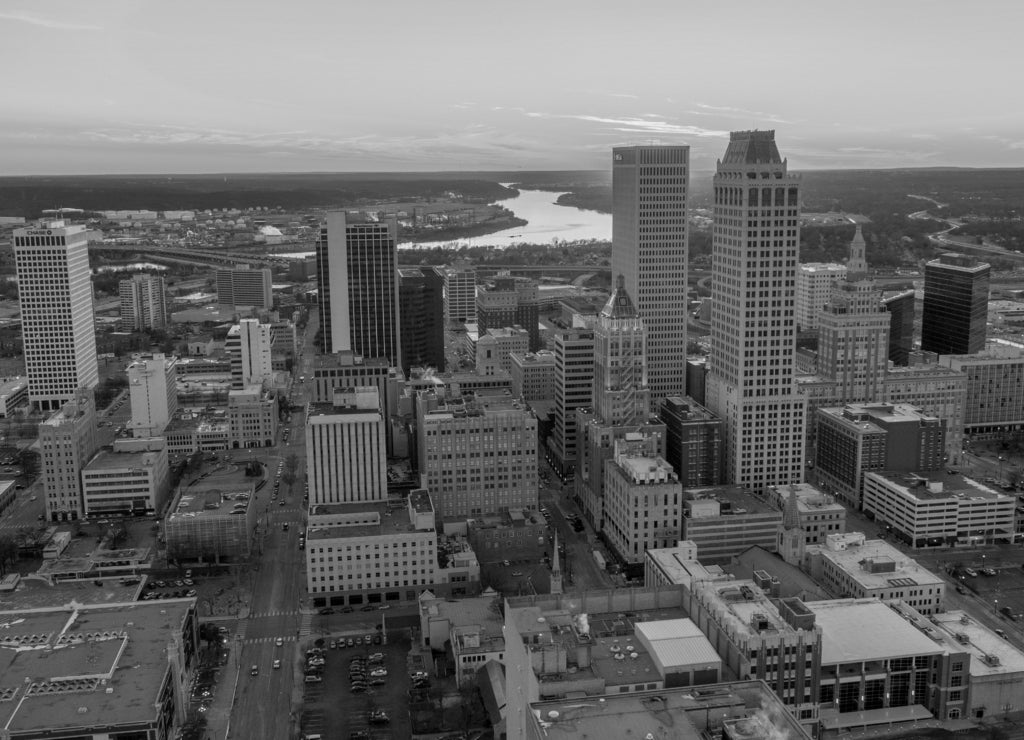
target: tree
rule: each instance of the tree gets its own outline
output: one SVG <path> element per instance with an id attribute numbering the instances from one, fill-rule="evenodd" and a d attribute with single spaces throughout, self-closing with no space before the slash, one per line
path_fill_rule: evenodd
<path id="1" fill-rule="evenodd" d="M 2 535 L 0 538 L 0 576 L 6 575 L 8 567 L 16 562 L 19 556 L 19 550 L 18 545 L 14 538 L 9 535 Z"/>
<path id="2" fill-rule="evenodd" d="M 282 479 L 286 486 L 290 486 L 296 481 L 296 473 L 298 466 L 298 458 L 296 454 L 292 453 L 284 459 L 284 468 L 282 474 Z"/>

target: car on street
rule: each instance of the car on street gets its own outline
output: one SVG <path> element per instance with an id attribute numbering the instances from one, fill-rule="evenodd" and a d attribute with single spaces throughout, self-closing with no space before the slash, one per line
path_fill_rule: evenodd
<path id="1" fill-rule="evenodd" d="M 279 637 L 275 639 L 275 644 L 278 648 L 279 647 L 283 646 L 283 638 Z"/>
<path id="2" fill-rule="evenodd" d="M 350 688 L 351 693 L 365 693 L 367 690 L 367 684 L 353 684 Z"/>
<path id="3" fill-rule="evenodd" d="M 332 640 L 329 644 L 329 649 L 336 649 L 337 645 L 336 641 Z"/>
<path id="4" fill-rule="evenodd" d="M 392 607 L 388 604 L 383 604 L 378 607 L 379 610 L 386 610 L 391 608 Z"/>
<path id="5" fill-rule="evenodd" d="M 973 578 L 978 576 L 978 572 L 972 568 L 965 568 L 964 573 L 968 576 Z"/>
<path id="6" fill-rule="evenodd" d="M 258 666 L 254 664 L 254 665 L 251 666 L 250 673 L 251 676 L 256 676 L 259 674 L 259 670 Z"/>
<path id="7" fill-rule="evenodd" d="M 305 683 L 319 683 L 323 680 L 321 676 L 317 675 L 306 675 L 304 679 Z"/>
<path id="8" fill-rule="evenodd" d="M 373 611 L 376 608 L 372 605 L 366 604 L 368 605 L 363 606 L 360 611 L 365 612 Z"/>
<path id="9" fill-rule="evenodd" d="M 510 566 L 511 564 L 511 562 L 507 559 L 502 561 L 502 565 L 506 567 Z"/>
<path id="10" fill-rule="evenodd" d="M 276 669 L 280 669 L 281 667 L 281 660 L 276 658 L 273 662 L 273 668 Z"/>
<path id="11" fill-rule="evenodd" d="M 386 668 L 377 668 L 370 671 L 370 677 L 385 677 L 389 674 Z"/>
<path id="12" fill-rule="evenodd" d="M 354 608 L 350 606 L 344 606 L 340 611 L 345 614 L 354 612 Z"/>
<path id="13" fill-rule="evenodd" d="M 334 609 L 329 607 L 325 607 L 320 609 L 318 613 L 321 615 L 329 615 L 335 613 Z"/>
<path id="14" fill-rule="evenodd" d="M 515 577 L 521 577 L 523 574 L 523 572 L 519 571 L 513 571 L 512 576 Z"/>
<path id="15" fill-rule="evenodd" d="M 372 654 L 368 658 L 369 662 L 379 662 L 383 661 L 385 656 L 382 652 L 377 652 Z"/>
<path id="16" fill-rule="evenodd" d="M 995 569 L 988 567 L 981 569 L 981 573 L 986 576 L 992 577 L 997 575 L 997 571 Z"/>
<path id="17" fill-rule="evenodd" d="M 386 712 L 382 710 L 375 710 L 368 713 L 368 721 L 372 724 L 389 724 L 389 718 Z"/>

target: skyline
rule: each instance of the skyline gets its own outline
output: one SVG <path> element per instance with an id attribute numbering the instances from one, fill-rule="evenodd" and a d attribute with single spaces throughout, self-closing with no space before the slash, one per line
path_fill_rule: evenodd
<path id="1" fill-rule="evenodd" d="M 801 0 L 736 8 L 703 3 L 652 2 L 638 8 L 604 7 L 575 0 L 554 4 L 523 2 L 498 15 L 491 7 L 458 0 L 380 5 L 312 0 L 290 6 L 283 20 L 276 4 L 227 0 L 212 6 L 190 0 L 172 5 L 101 0 L 84 5 L 61 0 L 42 5 L 16 0 L 0 10 L 1 60 L 18 75 L 6 92 L 8 114 L 0 125 L 0 140 L 8 154 L 2 175 L 259 172 L 348 172 L 549 169 L 606 169 L 614 145 L 690 144 L 695 171 L 710 171 L 725 149 L 731 129 L 779 129 L 794 169 L 1024 166 L 1024 101 L 994 91 L 1011 89 L 1012 72 L 1024 63 L 1015 35 L 1024 20 L 1024 8 L 1001 0 L 974 9 L 953 2 L 861 3 L 853 16 Z"/>

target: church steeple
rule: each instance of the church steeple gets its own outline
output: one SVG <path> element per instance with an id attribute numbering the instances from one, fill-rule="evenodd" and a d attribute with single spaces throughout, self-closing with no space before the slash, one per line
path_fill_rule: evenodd
<path id="1" fill-rule="evenodd" d="M 559 594 L 563 593 L 562 574 L 560 568 L 559 548 L 557 530 L 554 535 L 551 574 L 550 577 L 550 594 Z"/>
<path id="2" fill-rule="evenodd" d="M 858 276 L 866 275 L 868 268 L 865 255 L 866 245 L 862 232 L 860 223 L 857 223 L 854 237 L 850 244 L 850 254 L 847 266 L 847 280 L 852 281 Z"/>
<path id="3" fill-rule="evenodd" d="M 806 542 L 806 534 L 800 522 L 796 485 L 790 483 L 789 490 L 789 495 L 783 506 L 783 518 L 778 530 L 777 543 L 778 554 L 788 563 L 799 566 L 803 559 Z"/>

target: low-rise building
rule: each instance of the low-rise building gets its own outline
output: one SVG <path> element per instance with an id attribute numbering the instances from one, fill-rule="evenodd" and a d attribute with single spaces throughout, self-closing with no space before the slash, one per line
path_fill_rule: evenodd
<path id="1" fill-rule="evenodd" d="M 936 614 L 941 608 L 945 591 L 945 582 L 896 548 L 882 540 L 868 540 L 861 531 L 827 536 L 823 545 L 809 546 L 806 550 L 804 566 L 806 571 L 835 596 L 841 598 L 873 598 L 885 601 L 901 600 L 926 615 Z"/>
<path id="2" fill-rule="evenodd" d="M 515 509 L 498 514 L 476 517 L 467 521 L 468 540 L 481 563 L 491 563 L 506 560 L 520 560 L 539 561 L 548 547 L 546 521 L 538 511 Z"/>
<path id="3" fill-rule="evenodd" d="M 782 522 L 782 511 L 751 494 L 738 485 L 731 485 L 687 490 L 684 496 L 680 538 L 696 543 L 703 564 L 725 564 L 748 547 L 759 546 L 774 552 L 777 548 L 778 527 Z"/>
<path id="4" fill-rule="evenodd" d="M 504 622 L 499 598 L 493 590 L 488 590 L 479 596 L 454 600 L 436 597 L 428 590 L 419 597 L 419 606 L 421 645 L 437 653 L 443 653 L 450 649 L 454 664 L 457 684 L 462 687 L 473 679 L 477 671 L 489 660 L 504 662 L 505 643 L 503 630 Z"/>
<path id="5" fill-rule="evenodd" d="M 273 446 L 276 442 L 279 417 L 279 407 L 277 393 L 273 391 L 264 391 L 260 385 L 250 385 L 241 390 L 233 390 L 228 393 L 228 402 L 229 448 L 234 449 L 244 449 Z"/>
<path id="6" fill-rule="evenodd" d="M 169 487 L 168 453 L 164 439 L 159 437 L 118 440 L 111 451 L 101 450 L 82 470 L 82 484 L 85 515 L 90 516 L 104 516 L 112 514 L 135 515 L 151 515 L 162 510 L 165 504 Z"/>
<path id="7" fill-rule="evenodd" d="M 796 505 L 800 527 L 805 533 L 805 544 L 816 544 L 823 543 L 826 536 L 833 534 L 840 534 L 846 532 L 846 508 L 832 497 L 825 494 L 808 482 L 779 487 L 768 487 L 767 496 L 770 503 L 780 510 L 784 509 L 790 493 L 795 493 Z"/>
<path id="8" fill-rule="evenodd" d="M 8 612 L 2 617 L 6 625 L 0 644 L 0 672 L 6 678 L 0 710 L 0 721 L 7 737 L 28 740 L 62 737 L 126 737 L 166 740 L 175 736 L 188 715 L 190 678 L 198 662 L 198 624 L 194 599 L 171 599 L 155 603 L 135 602 L 83 605 L 75 601 L 64 607 Z"/>
<path id="9" fill-rule="evenodd" d="M 165 521 L 164 532 L 168 556 L 176 560 L 210 560 L 217 562 L 242 560 L 250 556 L 257 519 L 257 507 L 254 500 L 254 484 L 232 484 L 228 486 L 198 485 L 183 489 Z"/>
<path id="10" fill-rule="evenodd" d="M 28 381 L 26 377 L 19 376 L 0 379 L 0 418 L 9 418 L 15 410 L 28 404 Z"/>
<path id="11" fill-rule="evenodd" d="M 494 375 L 499 369 L 511 374 L 512 366 L 511 353 L 525 354 L 530 349 L 530 333 L 521 327 L 512 327 L 489 328 L 479 336 L 475 348 L 475 364 L 477 373 L 484 375 Z"/>
<path id="12" fill-rule="evenodd" d="M 1016 497 L 999 491 L 973 479 L 951 471 L 909 473 L 885 471 L 866 473 L 864 477 L 864 510 L 877 521 L 890 526 L 894 536 L 916 548 L 942 546 L 1010 543 L 1014 542 Z"/>
<path id="13" fill-rule="evenodd" d="M 696 544 L 690 541 L 680 540 L 675 547 L 648 549 L 645 554 L 644 581 L 645 587 L 655 587 L 667 585 L 681 585 L 688 589 L 694 581 L 732 580 L 734 576 L 724 573 L 720 566 L 707 567 L 698 561 L 698 549 Z"/>
<path id="14" fill-rule="evenodd" d="M 228 449 L 229 435 L 229 424 L 226 419 L 215 416 L 206 416 L 191 415 L 180 416 L 172 420 L 164 430 L 164 435 L 167 445 L 168 455 L 173 456 L 189 455 L 198 452 L 220 451 Z"/>
<path id="15" fill-rule="evenodd" d="M 511 352 L 509 356 L 510 362 L 510 372 L 513 395 L 527 401 L 553 401 L 555 396 L 555 355 L 547 350 L 536 353 Z"/>

